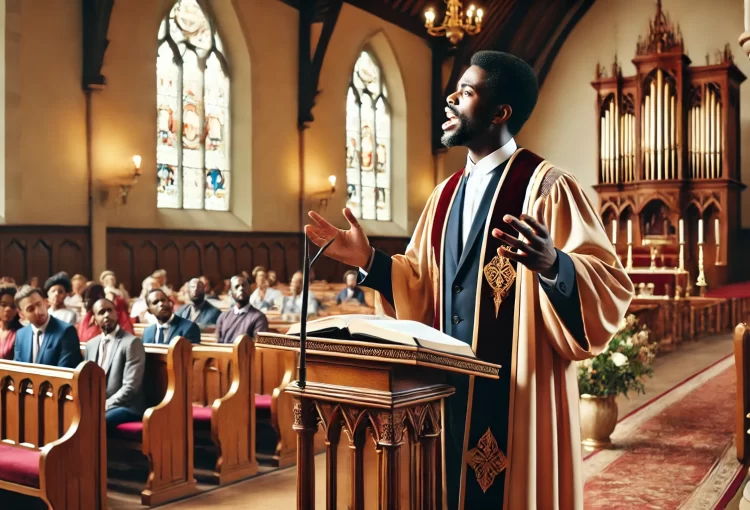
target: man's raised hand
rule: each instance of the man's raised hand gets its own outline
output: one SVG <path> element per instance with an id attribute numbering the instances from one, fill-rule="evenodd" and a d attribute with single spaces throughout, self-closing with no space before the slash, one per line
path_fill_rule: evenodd
<path id="1" fill-rule="evenodd" d="M 520 240 L 515 237 L 511 236 L 496 228 L 492 232 L 492 236 L 498 239 L 506 245 L 498 248 L 498 254 L 519 263 L 549 279 L 554 279 L 557 274 L 557 253 L 547 227 L 541 222 L 530 216 L 523 214 L 520 219 L 510 215 L 505 215 L 503 221 L 508 224 L 525 238 L 526 242 Z"/>
<path id="2" fill-rule="evenodd" d="M 351 227 L 347 230 L 339 229 L 331 224 L 318 214 L 312 211 L 308 213 L 313 223 L 304 227 L 304 232 L 316 246 L 322 246 L 331 239 L 336 238 L 324 254 L 345 264 L 357 267 L 366 267 L 371 257 L 372 249 L 366 234 L 349 208 L 345 208 L 342 213 Z"/>

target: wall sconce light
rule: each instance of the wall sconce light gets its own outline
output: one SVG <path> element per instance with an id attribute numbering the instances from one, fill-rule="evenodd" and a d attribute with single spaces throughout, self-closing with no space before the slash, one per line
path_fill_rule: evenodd
<path id="1" fill-rule="evenodd" d="M 126 204 L 128 195 L 133 186 L 137 183 L 141 175 L 141 165 L 142 159 L 140 155 L 134 155 L 132 158 L 134 169 L 133 174 L 130 178 L 129 182 L 120 185 L 120 192 L 121 196 L 122 204 Z"/>
<path id="2" fill-rule="evenodd" d="M 325 210 L 327 207 L 329 199 L 335 194 L 336 188 L 337 177 L 334 175 L 329 175 L 328 180 L 330 187 L 328 190 L 323 191 L 312 194 L 312 198 L 319 198 L 319 210 Z"/>

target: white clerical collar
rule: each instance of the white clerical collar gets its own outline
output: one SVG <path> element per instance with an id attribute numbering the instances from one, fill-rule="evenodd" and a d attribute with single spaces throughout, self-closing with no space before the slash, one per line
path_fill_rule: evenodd
<path id="1" fill-rule="evenodd" d="M 173 320 L 175 316 L 174 312 L 166 322 L 162 324 L 157 322 L 157 327 L 160 329 L 169 329 Z"/>
<path id="2" fill-rule="evenodd" d="M 517 145 L 514 139 L 512 137 L 508 142 L 498 149 L 485 157 L 475 164 L 467 154 L 466 170 L 467 174 L 470 173 L 489 174 L 493 170 L 509 159 L 517 151 Z"/>
<path id="3" fill-rule="evenodd" d="M 248 303 L 248 304 L 241 308 L 237 308 L 236 305 L 233 310 L 235 315 L 243 315 L 249 312 L 250 307 L 250 303 Z"/>
<path id="4" fill-rule="evenodd" d="M 34 335 L 36 335 L 40 330 L 43 335 L 45 333 L 51 319 L 51 315 L 48 311 L 46 323 L 40 327 L 36 327 L 35 325 L 31 324 Z"/>

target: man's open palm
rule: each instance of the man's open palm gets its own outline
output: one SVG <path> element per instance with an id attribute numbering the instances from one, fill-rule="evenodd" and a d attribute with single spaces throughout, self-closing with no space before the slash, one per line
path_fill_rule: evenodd
<path id="1" fill-rule="evenodd" d="M 350 229 L 346 230 L 339 229 L 328 222 L 321 216 L 313 211 L 309 212 L 309 216 L 314 224 L 306 225 L 304 229 L 305 233 L 315 245 L 322 246 L 335 236 L 335 240 L 326 251 L 326 255 L 345 264 L 357 267 L 367 267 L 372 251 L 367 236 L 349 208 L 345 208 L 342 213 L 349 223 Z"/>

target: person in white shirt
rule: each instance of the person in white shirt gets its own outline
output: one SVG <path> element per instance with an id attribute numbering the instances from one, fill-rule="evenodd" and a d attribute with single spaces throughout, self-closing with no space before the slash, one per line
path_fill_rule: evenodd
<path id="1" fill-rule="evenodd" d="M 142 285 L 142 290 L 139 298 L 132 305 L 130 313 L 130 317 L 136 322 L 151 324 L 157 323 L 153 315 L 149 313 L 146 298 L 149 292 L 157 288 L 159 288 L 154 278 L 150 276 L 143 280 Z"/>
<path id="2" fill-rule="evenodd" d="M 49 313 L 60 320 L 69 324 L 75 325 L 78 320 L 78 315 L 75 311 L 68 308 L 65 304 L 66 297 L 72 290 L 72 284 L 66 272 L 60 272 L 46 280 L 44 288 L 49 305 Z"/>
<path id="3" fill-rule="evenodd" d="M 266 272 L 258 272 L 256 276 L 256 288 L 250 296 L 250 304 L 254 307 L 264 312 L 273 309 L 277 309 L 280 307 L 283 300 L 283 294 L 277 289 L 271 288 Z"/>
<path id="4" fill-rule="evenodd" d="M 102 333 L 86 343 L 86 360 L 95 362 L 105 371 L 107 384 L 106 385 L 105 418 L 107 427 L 110 431 L 118 425 L 141 420 L 145 409 L 145 401 L 142 390 L 146 359 L 144 346 L 139 338 L 120 328 L 118 324 L 118 315 L 114 303 L 107 299 L 100 299 L 93 306 L 94 319 Z"/>
<path id="5" fill-rule="evenodd" d="M 83 305 L 82 294 L 88 282 L 86 277 L 80 274 L 75 274 L 70 280 L 71 282 L 72 290 L 70 294 L 66 297 L 64 302 L 66 307 L 73 310 L 80 311 Z"/>
<path id="6" fill-rule="evenodd" d="M 301 314 L 303 279 L 303 272 L 297 271 L 292 277 L 290 284 L 291 296 L 284 296 L 281 312 L 282 316 L 288 316 L 290 319 Z M 317 315 L 319 307 L 319 302 L 311 292 L 308 299 L 308 317 Z"/>

